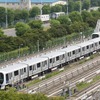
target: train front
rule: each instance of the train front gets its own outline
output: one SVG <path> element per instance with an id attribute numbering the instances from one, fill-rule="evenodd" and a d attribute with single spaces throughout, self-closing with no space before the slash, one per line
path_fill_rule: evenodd
<path id="1" fill-rule="evenodd" d="M 4 74 L 0 72 L 0 89 L 4 89 L 5 88 L 4 83 Z"/>

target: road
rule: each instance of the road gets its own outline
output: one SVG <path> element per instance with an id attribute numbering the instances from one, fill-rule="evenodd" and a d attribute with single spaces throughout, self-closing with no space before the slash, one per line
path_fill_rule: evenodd
<path id="1" fill-rule="evenodd" d="M 15 32 L 16 34 L 15 28 L 11 28 L 9 29 L 5 29 L 3 30 L 4 34 L 8 36 L 12 36 L 15 37 L 16 36 Z"/>
<path id="2" fill-rule="evenodd" d="M 4 34 L 8 36 L 11 36 L 15 37 L 16 35 L 16 33 L 15 28 L 11 28 L 9 29 L 5 29 L 3 30 Z M 41 26 L 45 27 L 49 27 L 51 25 L 48 23 L 46 23 Z"/>

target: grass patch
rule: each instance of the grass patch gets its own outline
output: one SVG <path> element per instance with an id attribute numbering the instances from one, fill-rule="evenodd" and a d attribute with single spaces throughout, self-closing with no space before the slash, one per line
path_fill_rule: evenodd
<path id="1" fill-rule="evenodd" d="M 33 80 L 26 84 L 27 87 L 28 85 L 28 87 L 33 85 L 33 84 L 37 83 L 41 81 L 40 79 L 36 79 L 34 80 Z"/>
<path id="2" fill-rule="evenodd" d="M 60 73 L 60 72 L 64 72 L 62 71 L 57 71 L 59 70 L 55 71 L 46 75 L 45 79 L 47 79 Z"/>
<path id="3" fill-rule="evenodd" d="M 85 82 L 82 82 L 76 85 L 76 86 L 78 90 L 79 91 L 80 91 L 88 87 L 92 84 L 100 80 L 100 75 L 95 76 L 93 79 L 94 80 L 89 83 Z"/>
<path id="4" fill-rule="evenodd" d="M 86 88 L 91 84 L 89 83 L 82 82 L 76 85 L 76 86 L 78 90 L 79 91 L 80 91 Z"/>

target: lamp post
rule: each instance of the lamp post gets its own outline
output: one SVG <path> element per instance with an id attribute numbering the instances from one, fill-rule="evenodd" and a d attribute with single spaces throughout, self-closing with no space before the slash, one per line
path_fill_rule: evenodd
<path id="1" fill-rule="evenodd" d="M 19 47 L 19 58 L 20 56 L 20 49 L 23 44 L 20 44 Z"/>
<path id="2" fill-rule="evenodd" d="M 40 11 L 40 15 L 42 15 L 42 0 L 41 1 L 41 6 Z"/>
<path id="3" fill-rule="evenodd" d="M 82 5 L 81 0 L 80 1 L 80 15 L 81 13 Z"/>
<path id="4" fill-rule="evenodd" d="M 8 21 L 7 10 L 7 0 L 5 0 L 5 8 L 6 20 L 6 28 L 8 28 Z"/>
<path id="5" fill-rule="evenodd" d="M 39 53 L 39 39 L 37 42 L 37 47 Z"/>
<path id="6" fill-rule="evenodd" d="M 68 0 L 67 0 L 66 4 L 67 8 L 67 16 L 68 14 Z"/>

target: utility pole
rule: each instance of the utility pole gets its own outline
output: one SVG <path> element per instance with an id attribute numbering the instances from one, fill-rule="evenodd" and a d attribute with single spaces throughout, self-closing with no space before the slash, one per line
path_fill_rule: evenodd
<path id="1" fill-rule="evenodd" d="M 91 0 L 89 0 L 89 11 L 90 13 L 91 4 Z"/>
<path id="2" fill-rule="evenodd" d="M 67 11 L 67 16 L 68 14 L 68 0 L 66 1 Z"/>
<path id="3" fill-rule="evenodd" d="M 5 8 L 6 20 L 6 28 L 8 28 L 8 21 L 7 10 L 7 0 L 5 0 Z"/>
<path id="4" fill-rule="evenodd" d="M 42 0 L 41 1 L 41 6 L 40 11 L 40 15 L 42 15 Z"/>
<path id="5" fill-rule="evenodd" d="M 38 53 L 39 51 L 39 41 L 38 39 L 37 43 Z"/>
<path id="6" fill-rule="evenodd" d="M 80 1 L 80 13 L 81 15 L 82 5 L 81 0 Z"/>

